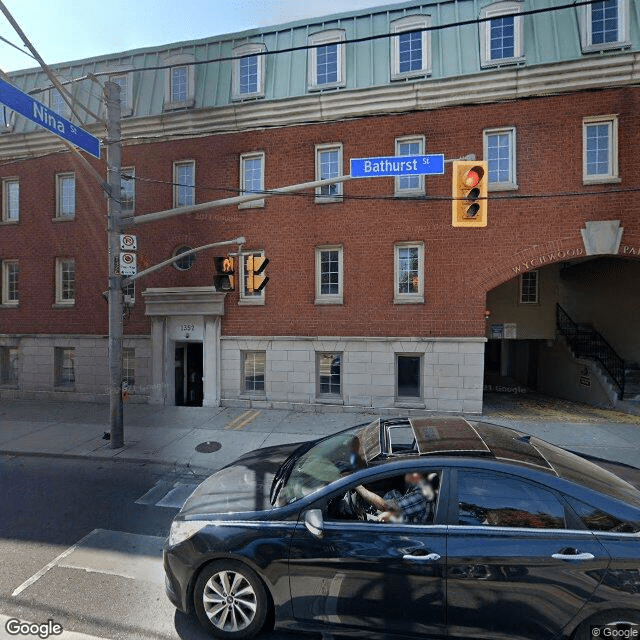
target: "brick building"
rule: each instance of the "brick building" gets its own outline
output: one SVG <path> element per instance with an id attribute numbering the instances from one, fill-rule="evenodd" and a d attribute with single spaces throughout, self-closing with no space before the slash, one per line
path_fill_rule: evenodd
<path id="1" fill-rule="evenodd" d="M 157 403 L 320 408 L 341 407 L 480 413 L 484 388 L 525 388 L 596 403 L 634 396 L 632 371 L 640 356 L 640 219 L 630 203 L 640 187 L 634 155 L 639 143 L 639 8 L 633 0 L 607 0 L 560 10 L 549 1 L 497 2 L 461 0 L 406 3 L 58 65 L 55 71 L 77 101 L 102 114 L 100 82 L 110 79 L 121 85 L 123 148 L 122 206 L 129 217 L 264 190 L 264 200 L 221 207 L 129 228 L 137 236 L 139 264 L 153 265 L 190 248 L 244 235 L 236 291 L 224 293 L 213 288 L 215 251 L 202 252 L 140 279 L 125 295 L 123 367 L 132 399 Z M 47 395 L 80 399 L 107 397 L 107 271 L 106 200 L 97 182 L 54 136 L 4 108 L 0 146 L 0 176 L 2 180 L 0 348 L 1 397 Z M 450 164 L 443 176 L 362 179 L 295 194 L 271 195 L 277 188 L 348 173 L 350 158 L 441 153 L 449 160 L 472 154 L 489 162 L 488 227 L 452 228 Z M 10 74 L 14 84 L 65 116 L 66 107 L 39 69 Z M 270 284 L 258 295 L 246 290 L 243 266 L 247 255 L 267 255 Z M 102 138 L 105 126 L 84 114 L 80 125 Z M 90 160 L 103 176 L 105 160 Z"/>

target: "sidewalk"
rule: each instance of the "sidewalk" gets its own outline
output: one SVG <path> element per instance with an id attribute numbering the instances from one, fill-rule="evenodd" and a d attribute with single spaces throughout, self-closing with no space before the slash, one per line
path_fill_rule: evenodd
<path id="1" fill-rule="evenodd" d="M 220 466 L 221 454 L 214 455 L 224 440 L 224 460 L 232 459 L 251 449 L 287 442 L 301 441 L 333 433 L 344 428 L 372 420 L 377 416 L 373 412 L 324 414 L 275 410 L 244 410 L 240 408 L 202 407 L 177 407 L 126 403 L 124 413 L 125 447 L 114 450 L 103 437 L 109 430 L 109 408 L 106 403 L 56 402 L 37 400 L 6 400 L 0 406 L 0 455 L 45 455 L 110 460 L 140 461 L 209 470 Z M 553 399 L 488 397 L 483 419 L 535 435 L 563 447 L 603 459 L 622 463 L 640 468 L 640 417 Z"/>

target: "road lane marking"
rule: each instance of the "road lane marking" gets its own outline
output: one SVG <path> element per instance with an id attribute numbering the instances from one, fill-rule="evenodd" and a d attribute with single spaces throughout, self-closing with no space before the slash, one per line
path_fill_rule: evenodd
<path id="1" fill-rule="evenodd" d="M 101 529 L 95 529 L 60 554 L 12 592 L 12 597 L 17 596 L 40 579 L 52 568 L 58 567 L 82 570 L 89 572 L 115 575 L 131 579 L 164 585 L 164 573 L 162 565 L 162 548 L 165 538 L 160 536 L 152 536 Z"/>
<path id="2" fill-rule="evenodd" d="M 261 414 L 261 410 L 247 410 L 225 425 L 225 430 L 241 430 L 249 424 L 254 420 Z"/>
<path id="3" fill-rule="evenodd" d="M 82 544 L 98 531 L 98 529 L 95 529 L 86 535 L 73 545 L 60 554 L 50 562 L 43 567 L 31 577 L 14 590 L 11 595 L 15 597 L 42 577 L 52 568 L 58 564 L 62 560 L 72 553 Z"/>

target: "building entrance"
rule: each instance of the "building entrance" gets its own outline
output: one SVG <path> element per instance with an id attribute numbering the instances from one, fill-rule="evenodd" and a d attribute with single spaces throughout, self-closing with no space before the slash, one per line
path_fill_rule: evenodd
<path id="1" fill-rule="evenodd" d="M 175 406 L 202 406 L 203 402 L 203 342 L 176 342 L 175 347 Z"/>

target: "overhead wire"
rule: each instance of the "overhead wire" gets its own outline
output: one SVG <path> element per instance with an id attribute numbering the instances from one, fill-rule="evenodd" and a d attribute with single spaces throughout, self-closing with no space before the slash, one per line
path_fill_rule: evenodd
<path id="1" fill-rule="evenodd" d="M 316 194 L 313 188 L 307 189 L 313 193 L 303 192 L 284 192 L 277 189 L 249 190 L 244 190 L 237 187 L 227 186 L 214 187 L 200 184 L 196 186 L 179 182 L 161 180 L 129 174 L 123 170 L 120 176 L 125 179 L 174 187 L 196 188 L 201 191 L 220 192 L 241 195 L 247 195 L 252 194 L 269 196 L 290 197 L 315 198 Z M 523 200 L 541 198 L 547 199 L 552 198 L 579 197 L 620 194 L 640 192 L 640 186 L 632 187 L 614 187 L 603 189 L 593 189 L 589 191 L 578 191 L 556 192 L 533 194 L 516 193 L 510 194 L 488 194 L 486 200 L 490 201 L 507 200 Z M 343 194 L 339 196 L 344 200 L 425 202 L 432 201 L 452 201 L 461 199 L 446 195 L 404 196 L 400 195 L 371 195 Z M 386 176 L 388 180 L 394 176 Z M 354 178 L 355 182 L 361 179 Z"/>
<path id="2" fill-rule="evenodd" d="M 322 44 L 307 44 L 272 50 L 257 51 L 242 55 L 221 56 L 202 60 L 194 60 L 181 62 L 179 66 L 193 66 L 232 61 L 247 57 L 262 56 L 268 56 L 320 48 L 328 43 Z M 520 17 L 555 12 L 594 4 L 603 0 L 575 0 L 575 1 L 556 6 L 525 10 L 512 13 L 506 12 L 497 16 L 501 18 Z M 470 25 L 476 25 L 496 19 L 495 15 L 428 26 L 412 28 L 402 32 L 403 34 L 423 32 L 429 32 Z M 342 45 L 362 43 L 377 40 L 398 37 L 401 33 L 382 33 L 341 40 L 338 44 Z M 159 71 L 169 69 L 175 66 L 175 64 L 163 64 L 131 68 L 126 72 Z M 88 78 L 113 75 L 115 70 L 107 70 L 103 71 L 97 71 L 69 80 L 69 82 L 80 82 Z M 182 43 L 170 43 L 164 46 L 169 49 L 176 45 L 182 45 Z M 35 88 L 32 92 L 46 91 L 48 88 Z M 119 54 L 115 52 L 112 56 L 104 56 L 104 58 L 113 57 Z"/>

